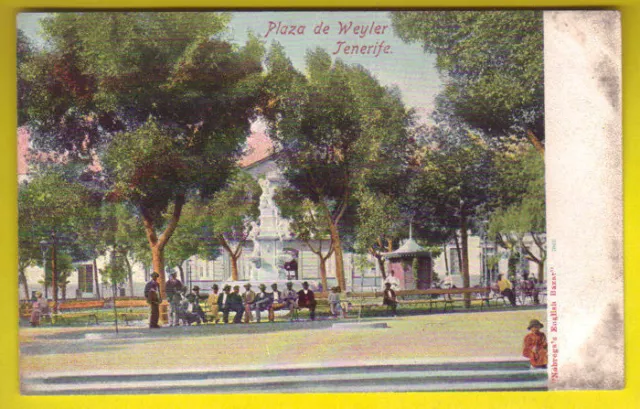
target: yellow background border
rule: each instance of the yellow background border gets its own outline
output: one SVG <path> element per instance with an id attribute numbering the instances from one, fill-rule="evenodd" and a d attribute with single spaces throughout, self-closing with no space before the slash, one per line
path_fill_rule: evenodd
<path id="1" fill-rule="evenodd" d="M 114 0 L 107 2 L 93 0 L 0 0 L 0 143 L 0 212 L 3 222 L 0 231 L 0 268 L 3 273 L 0 306 L 2 325 L 0 333 L 0 408 L 76 408 L 168 407 L 181 408 L 187 406 L 205 408 L 216 406 L 230 408 L 262 405 L 281 407 L 330 407 L 353 408 L 422 407 L 437 408 L 473 406 L 482 408 L 503 407 L 529 407 L 588 408 L 592 407 L 627 408 L 640 407 L 640 398 L 638 368 L 640 352 L 638 302 L 640 259 L 640 194 L 637 187 L 640 176 L 640 53 L 640 0 L 586 1 L 459 1 L 435 1 L 343 0 L 303 1 L 285 0 L 262 2 L 253 0 L 221 1 L 189 0 Z M 18 12 L 59 8 L 126 8 L 141 7 L 168 8 L 173 6 L 183 8 L 264 8 L 267 4 L 271 8 L 334 8 L 339 7 L 374 8 L 423 7 L 478 7 L 609 8 L 622 11 L 623 55 L 623 99 L 625 231 L 625 319 L 626 387 L 622 391 L 511 392 L 507 393 L 483 392 L 409 393 L 251 395 L 181 395 L 135 396 L 30 397 L 19 395 L 17 313 L 17 191 L 15 57 L 15 17 Z M 576 257 L 589 257 L 587 253 Z"/>

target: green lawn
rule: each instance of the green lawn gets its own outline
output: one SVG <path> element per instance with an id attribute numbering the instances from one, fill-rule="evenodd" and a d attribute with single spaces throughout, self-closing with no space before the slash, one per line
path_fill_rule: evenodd
<path id="1" fill-rule="evenodd" d="M 519 357 L 529 320 L 535 318 L 546 323 L 546 310 L 541 308 L 469 313 L 456 313 L 404 316 L 386 320 L 390 328 L 379 329 L 337 330 L 330 327 L 336 320 L 290 323 L 285 321 L 243 325 L 209 325 L 169 328 L 152 331 L 145 328 L 122 327 L 118 338 L 113 337 L 113 327 L 45 327 L 20 329 L 21 354 L 20 369 L 26 373 L 105 369 L 168 369 L 175 368 L 288 364 L 310 364 L 342 362 L 364 363 L 374 361 L 501 356 Z M 85 339 L 85 333 L 104 333 L 107 339 Z M 364 321 L 380 321 L 380 318 L 370 318 Z M 152 350 L 155 358 L 149 360 Z"/>

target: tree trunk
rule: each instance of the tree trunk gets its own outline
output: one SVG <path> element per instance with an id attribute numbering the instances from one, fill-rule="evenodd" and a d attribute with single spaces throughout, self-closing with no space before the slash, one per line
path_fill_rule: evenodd
<path id="1" fill-rule="evenodd" d="M 63 285 L 61 285 L 61 292 L 62 300 L 65 301 L 66 301 L 66 293 L 67 285 L 65 284 Z"/>
<path id="2" fill-rule="evenodd" d="M 53 303 L 53 310 L 52 308 L 53 313 L 58 313 L 58 293 L 57 274 L 56 270 L 57 266 L 57 256 L 56 241 L 55 232 L 52 235 L 52 281 Z"/>
<path id="3" fill-rule="evenodd" d="M 172 236 L 179 222 L 182 209 L 186 200 L 185 194 L 179 194 L 175 196 L 173 212 L 170 220 L 163 233 L 159 236 L 156 234 L 154 220 L 147 208 L 140 206 L 140 210 L 142 215 L 145 232 L 152 254 L 152 265 L 153 271 L 159 274 L 160 297 L 164 299 L 166 297 L 165 290 L 166 278 L 164 268 L 164 249 L 169 240 Z"/>
<path id="4" fill-rule="evenodd" d="M 445 266 L 446 275 L 450 275 L 450 273 L 448 261 L 447 250 L 446 243 L 443 243 L 443 252 L 444 256 Z"/>
<path id="5" fill-rule="evenodd" d="M 380 254 L 376 254 L 375 257 L 377 259 L 379 268 L 381 273 L 382 279 L 385 280 L 386 278 L 385 263 L 385 259 Z"/>
<path id="6" fill-rule="evenodd" d="M 23 287 L 23 289 L 25 296 L 25 300 L 30 300 L 31 297 L 30 297 L 27 279 L 24 270 L 24 268 L 20 268 L 19 271 L 19 280 Z"/>
<path id="7" fill-rule="evenodd" d="M 532 144 L 541 155 L 544 158 L 545 149 L 541 142 L 538 138 L 531 130 L 527 130 L 527 137 Z"/>
<path id="8" fill-rule="evenodd" d="M 461 210 L 460 220 L 461 230 L 462 263 L 461 270 L 462 270 L 463 286 L 465 288 L 469 288 L 470 286 L 469 261 L 468 256 L 468 239 L 467 224 L 466 215 L 463 207 Z M 471 294 L 465 293 L 464 297 L 465 301 L 465 307 L 470 309 L 471 303 Z"/>
<path id="9" fill-rule="evenodd" d="M 230 254 L 231 264 L 231 277 L 233 281 L 238 281 L 238 275 L 239 277 L 238 270 L 238 258 L 240 258 L 232 253 Z"/>
<path id="10" fill-rule="evenodd" d="M 335 254 L 336 262 L 336 277 L 339 285 L 341 289 L 346 289 L 346 284 L 344 275 L 344 271 L 343 252 L 341 246 L 341 241 L 338 229 L 336 225 L 331 221 L 329 221 L 330 232 L 332 241 L 333 249 Z"/>
<path id="11" fill-rule="evenodd" d="M 182 266 L 182 263 L 179 263 L 177 266 L 177 267 L 179 271 L 180 276 L 180 280 L 184 286 L 185 283 L 186 285 L 184 270 Z"/>
<path id="12" fill-rule="evenodd" d="M 127 267 L 129 284 L 130 296 L 133 297 L 134 295 L 134 290 L 132 272 L 132 267 L 129 261 L 126 253 L 126 250 L 123 254 L 124 259 Z"/>
<path id="13" fill-rule="evenodd" d="M 322 287 L 324 292 L 328 291 L 327 281 L 327 277 L 326 260 L 324 257 L 320 256 L 320 271 Z"/>
<path id="14" fill-rule="evenodd" d="M 544 274 L 544 261 L 540 261 L 542 262 L 537 263 L 538 271 L 538 276 L 537 278 L 539 283 L 541 283 L 543 282 L 545 277 Z"/>
<path id="15" fill-rule="evenodd" d="M 93 268 L 95 284 L 95 290 L 96 298 L 99 299 L 101 298 L 100 289 L 100 284 L 98 274 L 97 261 L 95 257 L 93 260 Z"/>
<path id="16" fill-rule="evenodd" d="M 152 266 L 153 272 L 159 273 L 159 282 L 162 300 L 165 298 L 165 284 L 166 282 L 164 265 L 164 253 L 163 248 L 157 245 L 151 246 L 152 258 Z"/>

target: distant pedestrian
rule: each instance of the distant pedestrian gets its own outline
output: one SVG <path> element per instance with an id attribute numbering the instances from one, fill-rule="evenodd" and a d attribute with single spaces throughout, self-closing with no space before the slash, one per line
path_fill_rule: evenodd
<path id="1" fill-rule="evenodd" d="M 35 327 L 40 325 L 40 321 L 42 316 L 49 315 L 50 313 L 48 302 L 43 296 L 41 292 L 37 292 L 35 295 L 36 300 L 32 303 L 32 311 L 30 319 L 31 326 Z"/>
<path id="2" fill-rule="evenodd" d="M 386 282 L 385 285 L 385 289 L 383 293 L 383 305 L 386 305 L 388 309 L 390 309 L 393 317 L 397 316 L 397 303 L 398 305 L 396 294 L 392 287 L 391 283 Z"/>
<path id="3" fill-rule="evenodd" d="M 391 289 L 395 291 L 401 290 L 400 289 L 400 283 L 399 278 L 395 277 L 395 273 L 392 269 L 387 276 L 384 281 L 385 287 L 386 289 L 386 285 L 388 282 L 391 286 Z"/>
<path id="4" fill-rule="evenodd" d="M 501 274 L 498 275 L 498 279 L 497 283 L 500 293 L 504 296 L 508 298 L 512 306 L 516 306 L 516 299 L 515 294 L 513 291 L 513 287 L 511 281 L 509 280 Z"/>
<path id="5" fill-rule="evenodd" d="M 298 307 L 302 309 L 303 308 L 308 308 L 310 312 L 310 319 L 315 321 L 315 311 L 317 303 L 314 295 L 313 291 L 309 289 L 309 285 L 306 281 L 302 283 L 303 289 L 298 292 Z"/>
<path id="6" fill-rule="evenodd" d="M 183 299 L 181 293 L 184 288 L 182 282 L 177 279 L 177 275 L 175 272 L 171 272 L 169 280 L 168 279 L 166 283 L 165 288 L 165 292 L 167 299 L 169 302 L 169 326 L 175 326 L 179 325 L 178 315 L 179 311 L 180 305 Z"/>
<path id="7" fill-rule="evenodd" d="M 158 281 L 159 275 L 157 272 L 153 272 L 151 276 L 151 280 L 145 285 L 144 294 L 148 304 L 150 305 L 150 309 L 149 328 L 161 328 L 158 324 L 159 316 L 159 306 L 162 301 L 160 291 L 160 287 Z"/>
<path id="8" fill-rule="evenodd" d="M 524 337 L 523 356 L 530 359 L 531 369 L 540 368 L 547 368 L 548 358 L 548 349 L 546 337 L 544 333 L 540 331 L 543 325 L 539 320 L 535 319 L 531 320 L 527 329 L 531 332 Z"/>
<path id="9" fill-rule="evenodd" d="M 328 300 L 332 316 L 337 317 L 343 317 L 343 312 L 341 304 L 340 295 L 340 286 L 335 287 L 331 288 L 331 292 L 328 296 Z"/>

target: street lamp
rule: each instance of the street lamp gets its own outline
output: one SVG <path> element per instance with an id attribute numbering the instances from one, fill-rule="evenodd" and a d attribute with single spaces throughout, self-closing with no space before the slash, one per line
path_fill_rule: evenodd
<path id="1" fill-rule="evenodd" d="M 48 299 L 48 292 L 46 282 L 46 251 L 47 253 L 49 247 L 49 243 L 45 240 L 41 240 L 39 244 L 40 244 L 40 248 L 42 253 L 43 266 L 44 276 L 44 284 L 45 299 Z"/>

